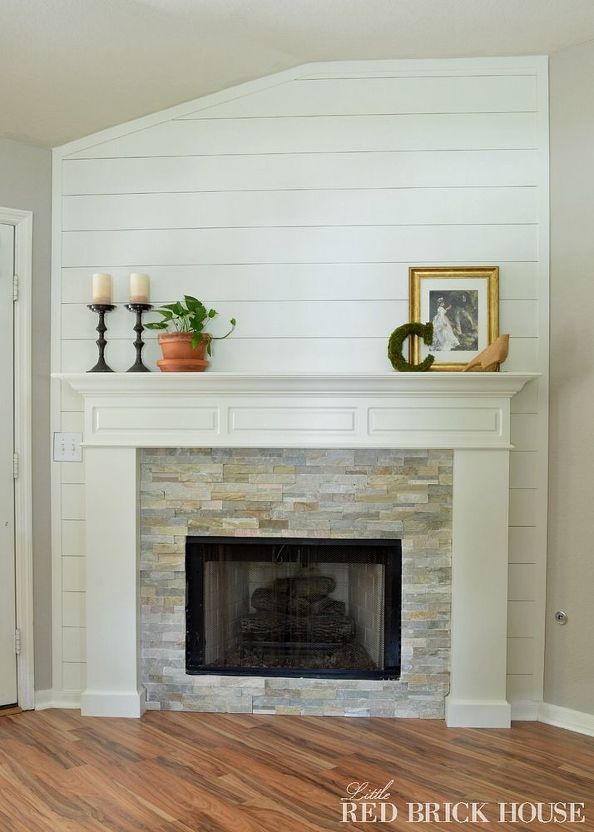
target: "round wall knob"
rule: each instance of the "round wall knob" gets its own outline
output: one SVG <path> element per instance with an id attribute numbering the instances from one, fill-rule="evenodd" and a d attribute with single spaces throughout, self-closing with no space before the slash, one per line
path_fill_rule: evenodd
<path id="1" fill-rule="evenodd" d="M 554 614 L 555 620 L 558 624 L 565 625 L 568 620 L 568 616 L 566 612 L 562 610 L 559 610 Z"/>

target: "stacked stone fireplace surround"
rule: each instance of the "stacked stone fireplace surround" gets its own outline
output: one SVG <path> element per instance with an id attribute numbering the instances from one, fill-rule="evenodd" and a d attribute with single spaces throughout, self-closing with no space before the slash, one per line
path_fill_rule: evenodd
<path id="1" fill-rule="evenodd" d="M 141 559 L 140 570 L 142 679 L 149 709 L 319 715 L 444 718 L 444 700 L 449 688 L 453 453 L 448 450 L 328 450 L 266 449 L 146 449 L 141 452 Z M 185 544 L 187 535 L 402 540 L 402 672 L 399 680 L 284 678 L 280 677 L 191 675 L 185 673 Z"/>

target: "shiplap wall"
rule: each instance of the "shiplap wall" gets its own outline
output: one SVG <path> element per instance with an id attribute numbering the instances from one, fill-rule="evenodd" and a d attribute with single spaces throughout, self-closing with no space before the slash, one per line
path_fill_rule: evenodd
<path id="1" fill-rule="evenodd" d="M 131 270 L 150 273 L 153 302 L 167 302 L 187 292 L 202 298 L 221 311 L 221 328 L 232 315 L 239 320 L 233 337 L 216 345 L 213 369 L 240 371 L 390 371 L 385 345 L 390 331 L 407 320 L 408 270 L 409 265 L 499 265 L 501 269 L 501 330 L 512 334 L 508 370 L 547 372 L 548 288 L 548 103 L 546 58 L 510 58 L 310 65 L 225 91 L 58 149 L 55 155 L 54 371 L 85 371 L 95 362 L 95 319 L 87 309 L 92 271 L 113 273 L 116 303 L 127 301 L 127 275 Z M 546 478 L 547 387 L 544 379 L 514 398 L 510 510 L 509 695 L 527 717 L 542 691 Z M 56 464 L 54 496 L 54 688 L 75 691 L 84 686 L 84 464 Z M 131 316 L 122 306 L 109 316 L 108 361 L 122 371 L 133 362 Z M 81 431 L 81 403 L 67 386 L 55 390 L 54 429 Z M 151 366 L 159 355 L 151 335 L 144 353 Z"/>

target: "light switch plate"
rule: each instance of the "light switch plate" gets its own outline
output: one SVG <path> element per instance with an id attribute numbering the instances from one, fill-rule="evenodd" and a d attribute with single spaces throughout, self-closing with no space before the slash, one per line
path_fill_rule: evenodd
<path id="1" fill-rule="evenodd" d="M 82 462 L 82 433 L 70 432 L 56 432 L 54 435 L 53 458 L 55 462 Z"/>

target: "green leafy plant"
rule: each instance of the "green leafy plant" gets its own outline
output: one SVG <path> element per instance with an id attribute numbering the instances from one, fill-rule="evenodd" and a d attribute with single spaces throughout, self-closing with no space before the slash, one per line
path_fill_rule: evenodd
<path id="1" fill-rule="evenodd" d="M 230 318 L 231 329 L 223 336 L 214 336 L 206 330 L 207 324 L 219 314 L 215 309 L 208 309 L 201 301 L 190 295 L 184 295 L 184 300 L 165 305 L 155 311 L 162 316 L 162 320 L 145 324 L 146 329 L 157 330 L 166 330 L 183 333 L 192 333 L 191 341 L 193 349 L 200 343 L 204 336 L 208 336 L 207 355 L 212 356 L 212 342 L 216 340 L 222 340 L 228 337 L 236 327 L 236 318 Z"/>

